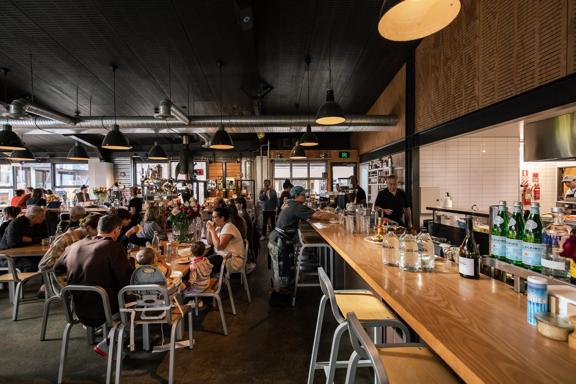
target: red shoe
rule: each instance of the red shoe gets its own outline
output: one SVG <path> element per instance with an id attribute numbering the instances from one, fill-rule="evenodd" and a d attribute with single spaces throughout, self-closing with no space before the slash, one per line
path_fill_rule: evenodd
<path id="1" fill-rule="evenodd" d="M 107 358 L 108 356 L 108 346 L 106 342 L 107 341 L 103 341 L 99 343 L 93 348 L 93 350 L 94 352 L 103 357 Z"/>

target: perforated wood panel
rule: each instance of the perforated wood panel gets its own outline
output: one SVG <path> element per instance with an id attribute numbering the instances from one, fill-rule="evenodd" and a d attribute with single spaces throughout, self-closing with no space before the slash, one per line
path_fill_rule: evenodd
<path id="1" fill-rule="evenodd" d="M 226 176 L 229 177 L 233 177 L 239 179 L 241 174 L 241 164 L 236 162 L 227 162 L 226 165 Z"/>
<path id="2" fill-rule="evenodd" d="M 568 0 L 567 11 L 567 34 L 568 38 L 567 49 L 567 73 L 572 73 L 576 72 L 576 0 Z"/>
<path id="3" fill-rule="evenodd" d="M 416 62 L 416 123 L 417 131 L 425 130 L 478 109 L 498 102 L 567 75 L 567 55 L 571 54 L 569 71 L 576 71 L 576 29 L 573 24 L 576 17 L 576 0 L 485 0 L 479 1 L 463 0 L 461 14 L 447 29 L 425 39 L 417 49 Z M 568 16 L 569 10 L 571 23 Z"/>
<path id="4" fill-rule="evenodd" d="M 223 163 L 221 162 L 210 162 L 208 168 L 208 179 L 213 179 L 222 178 L 223 176 Z"/>

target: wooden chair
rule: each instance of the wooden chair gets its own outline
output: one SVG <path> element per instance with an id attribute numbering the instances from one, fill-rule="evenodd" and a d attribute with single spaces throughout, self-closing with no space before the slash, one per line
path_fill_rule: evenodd
<path id="1" fill-rule="evenodd" d="M 425 345 L 420 343 L 383 344 L 375 344 L 370 338 L 354 313 L 347 313 L 347 321 L 350 338 L 354 351 L 349 359 L 345 384 L 354 384 L 359 359 L 369 360 L 373 369 L 376 383 L 380 384 L 397 383 L 426 384 L 430 383 L 447 384 L 460 382 L 446 365 L 430 351 Z M 364 326 L 379 326 L 378 320 L 364 324 Z"/>
<path id="2" fill-rule="evenodd" d="M 19 307 L 20 304 L 23 300 L 23 285 L 35 277 L 41 277 L 41 272 L 18 272 L 16 268 L 12 257 L 4 255 L 0 255 L 0 260 L 3 260 L 7 263 L 8 273 L 0 275 L 0 283 L 7 283 L 10 287 L 10 293 L 13 293 L 11 299 L 13 303 L 13 311 L 12 320 L 17 322 Z"/>

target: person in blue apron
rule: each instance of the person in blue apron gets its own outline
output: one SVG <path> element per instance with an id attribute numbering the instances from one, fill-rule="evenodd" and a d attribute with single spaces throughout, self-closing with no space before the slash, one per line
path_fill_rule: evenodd
<path id="1" fill-rule="evenodd" d="M 294 242 L 297 241 L 297 232 L 300 220 L 307 220 L 311 219 L 322 220 L 329 220 L 338 217 L 334 214 L 323 211 L 316 211 L 303 204 L 306 200 L 306 196 L 307 190 L 300 186 L 295 186 L 290 191 L 290 198 L 277 219 L 275 229 L 269 234 L 268 248 L 271 261 L 272 279 L 273 292 L 270 301 L 270 305 L 289 305 L 290 299 L 289 294 L 282 295 L 280 292 L 282 288 L 288 288 L 288 282 L 290 278 L 291 269 L 290 256 L 294 251 Z M 282 263 L 282 269 L 280 269 L 280 260 Z"/>

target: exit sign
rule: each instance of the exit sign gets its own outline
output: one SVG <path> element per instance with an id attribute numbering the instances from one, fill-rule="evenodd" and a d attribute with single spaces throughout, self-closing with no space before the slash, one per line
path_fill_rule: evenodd
<path id="1" fill-rule="evenodd" d="M 350 152 L 346 151 L 340 151 L 339 154 L 339 158 L 347 159 L 350 158 Z"/>

